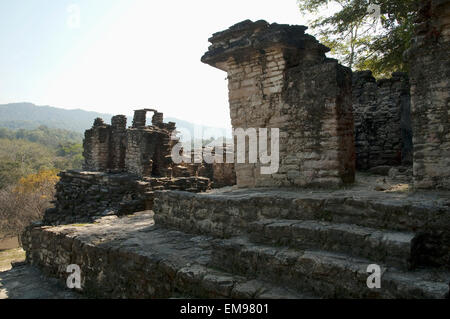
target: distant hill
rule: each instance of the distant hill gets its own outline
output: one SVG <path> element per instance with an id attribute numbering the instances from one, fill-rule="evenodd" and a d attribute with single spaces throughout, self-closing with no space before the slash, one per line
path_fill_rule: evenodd
<path id="1" fill-rule="evenodd" d="M 87 129 L 91 127 L 95 118 L 99 117 L 103 119 L 105 123 L 109 123 L 113 115 L 109 114 L 93 112 L 78 109 L 70 110 L 48 106 L 38 106 L 31 103 L 13 103 L 0 105 L 0 127 L 4 127 L 10 129 L 35 129 L 43 125 L 51 128 L 55 128 L 82 133 Z M 176 123 L 178 128 L 183 128 L 189 130 L 193 136 L 195 124 L 190 122 L 170 117 L 164 119 L 165 122 L 172 121 Z M 203 130 L 212 131 L 207 137 L 219 137 L 225 134 L 230 135 L 230 131 L 223 128 L 201 126 Z M 132 125 L 132 117 L 128 117 L 128 126 Z"/>
<path id="2" fill-rule="evenodd" d="M 11 129 L 35 129 L 42 125 L 44 125 L 50 128 L 56 128 L 83 133 L 87 128 L 91 127 L 95 118 L 100 117 L 109 122 L 111 118 L 111 115 L 85 111 L 80 109 L 70 110 L 47 106 L 37 106 L 31 103 L 14 103 L 10 104 L 0 105 L 0 127 L 5 127 Z"/>

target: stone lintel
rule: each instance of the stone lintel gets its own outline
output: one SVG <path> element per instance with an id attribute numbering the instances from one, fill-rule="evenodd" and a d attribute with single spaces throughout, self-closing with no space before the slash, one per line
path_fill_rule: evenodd
<path id="1" fill-rule="evenodd" d="M 248 57 L 258 52 L 262 52 L 266 49 L 271 48 L 302 50 L 311 48 L 317 50 L 319 54 L 323 56 L 330 49 L 321 44 L 312 36 L 305 34 L 306 26 L 301 26 L 271 23 L 261 20 L 254 22 L 246 20 L 237 24 L 222 32 L 215 33 L 209 40 L 212 44 L 201 59 L 202 62 L 226 71 L 223 62 L 225 62 L 231 57 L 238 61 L 248 59 Z"/>

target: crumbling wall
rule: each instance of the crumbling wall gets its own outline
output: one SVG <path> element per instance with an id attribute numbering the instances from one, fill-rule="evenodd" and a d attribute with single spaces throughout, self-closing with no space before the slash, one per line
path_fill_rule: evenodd
<path id="1" fill-rule="evenodd" d="M 378 166 L 387 165 L 392 166 L 412 164 L 412 131 L 411 126 L 409 82 L 407 74 L 398 72 L 392 74 L 391 78 L 376 81 L 372 75 L 371 71 L 361 71 L 353 73 L 353 106 L 355 125 L 356 167 L 363 170 Z"/>
<path id="2" fill-rule="evenodd" d="M 176 128 L 173 122 L 163 123 L 163 113 L 150 109 L 144 109 L 135 111 L 132 128 L 126 131 L 126 139 L 127 143 L 125 159 L 125 166 L 127 172 L 143 177 L 144 176 L 167 177 L 171 176 L 172 165 L 171 154 L 172 146 L 177 142 L 171 139 L 171 134 Z M 152 126 L 146 126 L 146 116 L 147 112 L 154 112 L 152 119 Z"/>
<path id="3" fill-rule="evenodd" d="M 416 34 L 411 47 L 407 55 L 409 59 L 411 85 L 412 117 L 414 152 L 414 162 L 413 166 L 414 184 L 416 188 L 439 188 L 450 189 L 450 53 L 450 2 L 441 0 L 424 0 L 416 28 Z"/>
<path id="4" fill-rule="evenodd" d="M 204 177 L 210 179 L 212 188 L 219 188 L 236 185 L 236 180 L 235 163 L 226 161 L 234 158 L 232 145 L 225 144 L 221 149 L 222 156 L 220 156 L 218 148 L 211 146 L 205 147 L 204 145 L 201 149 L 191 150 L 190 155 L 184 154 L 186 157 L 186 161 L 173 167 L 172 174 L 173 177 L 188 176 L 195 176 Z M 210 156 L 215 158 L 222 158 L 220 160 L 212 162 L 206 161 L 206 156 Z M 208 154 L 204 156 L 203 154 Z"/>
<path id="5" fill-rule="evenodd" d="M 171 156 L 170 134 L 168 131 L 153 127 L 142 129 L 131 129 L 127 130 L 127 149 L 125 161 L 126 171 L 141 176 L 170 176 Z"/>
<path id="6" fill-rule="evenodd" d="M 261 175 L 261 164 L 245 163 L 236 163 L 237 186 L 242 187 L 267 186 L 335 186 L 353 182 L 355 167 L 354 161 L 353 120 L 351 104 L 351 70 L 341 66 L 334 60 L 325 58 L 326 47 L 317 42 L 315 38 L 305 33 L 306 27 L 270 24 L 264 21 L 251 22 L 247 20 L 214 35 L 209 40 L 212 44 L 202 61 L 227 72 L 229 83 L 229 95 L 230 111 L 233 128 L 280 128 L 280 167 L 276 174 Z"/>
<path id="7" fill-rule="evenodd" d="M 171 155 L 171 150 L 173 146 L 177 141 L 171 139 L 171 134 L 175 129 L 175 123 L 171 122 L 167 123 L 163 123 L 163 113 L 148 109 L 135 111 L 132 128 L 126 129 L 127 120 L 125 115 L 118 115 L 113 117 L 111 121 L 111 125 L 106 124 L 99 118 L 95 120 L 93 127 L 85 132 L 85 138 L 83 144 L 85 161 L 83 168 L 88 171 L 115 172 L 128 172 L 142 177 L 144 176 L 167 177 L 171 175 L 171 168 L 172 164 Z M 151 126 L 146 126 L 146 114 L 150 111 L 155 112 L 153 116 Z"/>
<path id="8" fill-rule="evenodd" d="M 93 128 L 85 131 L 85 137 L 83 143 L 83 154 L 85 161 L 83 168 L 86 170 L 99 171 L 103 171 L 108 169 L 110 165 L 110 146 L 111 130 L 111 126 L 104 123 L 102 119 L 98 118 L 94 122 Z"/>
<path id="9" fill-rule="evenodd" d="M 126 129 L 127 119 L 125 115 L 119 115 L 112 117 L 111 124 L 112 131 L 111 138 L 111 148 L 110 152 L 111 162 L 111 169 L 118 171 L 124 171 L 125 167 L 126 143 Z"/>
<path id="10" fill-rule="evenodd" d="M 85 159 L 83 169 L 91 171 L 109 171 L 107 170 L 123 171 L 125 167 L 124 163 L 126 148 L 126 116 L 122 115 L 117 115 L 112 118 L 111 125 L 104 123 L 102 119 L 98 118 L 95 120 L 92 128 L 85 131 L 85 137 L 83 143 L 83 155 Z"/>
<path id="11" fill-rule="evenodd" d="M 209 180 L 205 178 L 192 177 L 178 178 L 154 178 L 138 179 L 133 175 L 125 173 L 113 174 L 101 172 L 64 171 L 59 173 L 60 179 L 56 186 L 55 207 L 46 211 L 43 221 L 48 224 L 64 224 L 78 222 L 89 222 L 100 216 L 129 214 L 140 211 L 153 209 L 154 190 L 168 189 L 195 192 L 206 191 L 209 187 Z"/>

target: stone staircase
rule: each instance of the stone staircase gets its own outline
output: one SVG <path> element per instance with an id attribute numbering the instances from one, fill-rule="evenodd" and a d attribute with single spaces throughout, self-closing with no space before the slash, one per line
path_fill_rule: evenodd
<path id="1" fill-rule="evenodd" d="M 368 289 L 367 284 L 367 279 L 369 275 L 367 271 L 368 266 L 376 262 L 367 259 L 351 256 L 347 254 L 313 249 L 302 250 L 293 248 L 284 248 L 268 245 L 251 243 L 247 238 L 239 237 L 220 241 L 214 244 L 212 259 L 212 266 L 251 278 L 264 279 L 274 284 L 294 290 L 326 298 L 444 298 L 449 290 L 449 273 L 437 270 L 433 271 L 427 270 L 403 271 L 386 264 L 379 264 L 382 272 L 381 289 Z"/>
<path id="2" fill-rule="evenodd" d="M 321 221 L 272 220 L 268 219 L 249 224 L 250 240 L 255 243 L 280 246 L 286 246 L 291 248 L 304 249 L 314 249 L 339 253 L 348 253 L 349 256 L 366 258 L 376 263 L 384 263 L 407 270 L 412 268 L 413 241 L 415 233 L 382 230 L 346 224 L 339 224 Z"/>
<path id="3" fill-rule="evenodd" d="M 239 190 L 218 194 L 197 194 L 173 191 L 156 192 L 154 210 L 121 217 L 113 216 L 103 217 L 90 224 L 61 225 L 54 227 L 30 227 L 22 238 L 29 262 L 39 267 L 52 277 L 67 279 L 66 264 L 79 264 L 83 273 L 83 292 L 89 296 L 99 298 L 176 298 L 180 296 L 194 298 L 420 298 L 448 298 L 450 278 L 448 259 L 450 208 L 445 196 L 393 195 L 353 191 L 349 192 L 262 190 Z M 378 265 L 381 272 L 381 288 L 368 288 L 369 265 Z"/>
<path id="4" fill-rule="evenodd" d="M 193 233 L 213 235 L 210 267 L 252 280 L 262 280 L 266 283 L 304 295 L 325 298 L 448 298 L 450 279 L 449 265 L 445 265 L 445 254 L 440 258 L 432 257 L 442 263 L 434 266 L 427 263 L 427 254 L 435 251 L 425 239 L 431 234 L 440 234 L 435 243 L 446 249 L 449 243 L 444 230 L 450 220 L 448 207 L 438 204 L 436 200 L 413 198 L 390 198 L 387 194 L 385 199 L 361 197 L 344 198 L 340 195 L 311 195 L 287 193 L 275 195 L 269 191 L 262 190 L 254 193 L 242 191 L 211 195 L 186 195 L 190 203 L 185 205 L 182 193 L 160 193 L 155 207 L 157 224 Z M 367 287 L 367 280 L 372 273 L 368 271 L 369 265 L 378 265 L 381 270 L 381 289 Z M 169 210 L 165 205 L 166 200 L 176 201 Z M 213 213 L 205 214 L 204 207 Z M 330 214 L 331 209 L 337 213 Z"/>
<path id="5" fill-rule="evenodd" d="M 450 273 L 444 270 L 417 267 L 414 256 L 419 253 L 415 244 L 416 233 L 378 229 L 349 224 L 344 224 L 315 220 L 264 219 L 247 224 L 247 236 L 236 236 L 226 239 L 214 241 L 212 253 L 212 267 L 251 278 L 263 279 L 270 282 L 296 291 L 326 298 L 444 298 L 449 291 Z M 382 273 L 381 289 L 369 289 L 367 286 L 368 266 L 374 264 L 379 265 Z"/>

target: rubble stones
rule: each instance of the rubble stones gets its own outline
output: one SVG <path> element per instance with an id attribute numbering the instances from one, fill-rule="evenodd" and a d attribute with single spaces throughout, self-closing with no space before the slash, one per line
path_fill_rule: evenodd
<path id="1" fill-rule="evenodd" d="M 44 224 L 63 224 L 79 222 L 91 222 L 96 218 L 106 215 L 123 215 L 153 208 L 154 191 L 163 189 L 182 190 L 193 192 L 201 192 L 209 189 L 209 179 L 198 177 L 170 178 L 149 178 L 139 179 L 134 175 L 123 173 L 116 174 L 97 172 L 68 171 L 59 173 L 60 179 L 56 186 L 56 194 L 55 207 L 46 211 L 44 218 Z"/>

